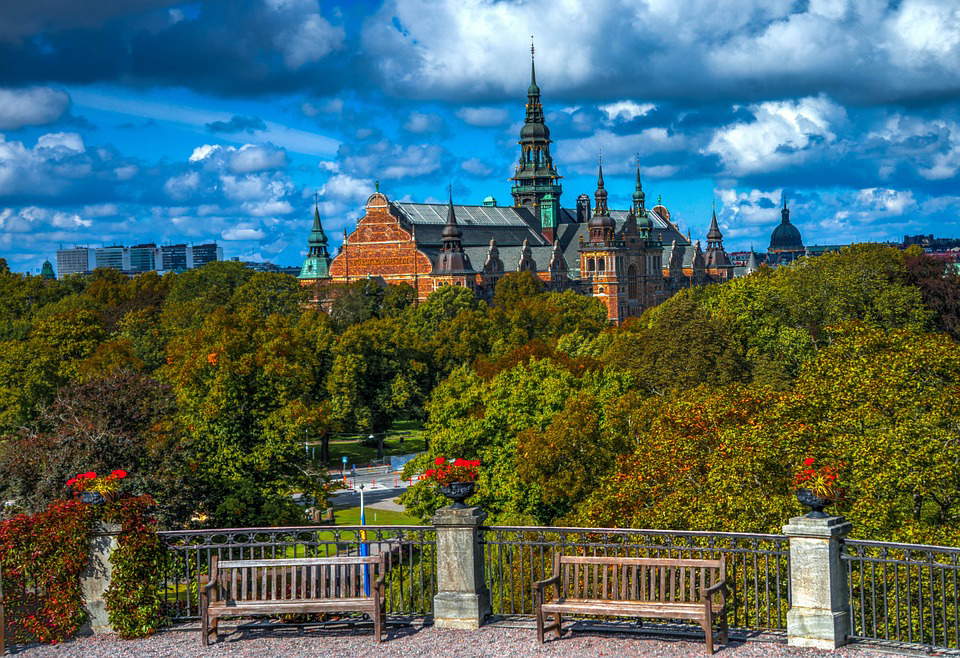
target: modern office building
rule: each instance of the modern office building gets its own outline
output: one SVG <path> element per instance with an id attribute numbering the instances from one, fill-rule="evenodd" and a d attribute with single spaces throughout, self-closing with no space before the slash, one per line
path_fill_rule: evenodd
<path id="1" fill-rule="evenodd" d="M 115 245 L 97 248 L 95 251 L 95 267 L 115 269 L 121 271 L 126 271 L 130 269 L 129 255 L 129 251 L 121 245 Z"/>
<path id="2" fill-rule="evenodd" d="M 94 251 L 86 247 L 75 247 L 71 249 L 61 249 L 57 251 L 57 268 L 60 278 L 73 274 L 80 274 L 87 273 L 93 270 L 95 266 L 94 255 Z"/>
<path id="3" fill-rule="evenodd" d="M 223 255 L 222 248 L 215 243 L 208 243 L 210 244 L 194 245 L 192 247 L 193 267 L 201 267 L 208 263 L 223 260 Z"/>
<path id="4" fill-rule="evenodd" d="M 146 243 L 145 244 L 135 245 L 129 248 L 129 270 L 136 273 L 152 271 L 157 270 L 157 248 L 155 243 Z"/>
<path id="5" fill-rule="evenodd" d="M 167 271 L 183 271 L 193 267 L 193 255 L 192 250 L 185 244 L 179 244 L 175 245 L 164 245 L 159 248 L 159 252 L 158 265 L 160 270 Z"/>

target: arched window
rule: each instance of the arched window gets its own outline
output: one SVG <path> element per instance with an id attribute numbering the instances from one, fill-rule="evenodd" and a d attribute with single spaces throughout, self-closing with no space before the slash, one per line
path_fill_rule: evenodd
<path id="1" fill-rule="evenodd" d="M 600 258 L 597 262 L 597 269 L 602 272 L 605 271 L 605 260 L 604 258 Z"/>
<path id="2" fill-rule="evenodd" d="M 593 258 L 588 258 L 587 261 L 587 271 L 589 272 L 593 272 L 595 267 L 595 263 Z"/>

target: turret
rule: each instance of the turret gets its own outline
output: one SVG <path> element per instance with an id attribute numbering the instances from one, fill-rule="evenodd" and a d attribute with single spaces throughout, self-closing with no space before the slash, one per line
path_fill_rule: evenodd
<path id="1" fill-rule="evenodd" d="M 329 278 L 329 270 L 330 260 L 327 244 L 327 238 L 323 230 L 318 205 L 318 199 L 315 195 L 315 206 L 312 227 L 308 239 L 308 253 L 298 276 L 299 279 L 314 279 Z M 346 233 L 342 244 L 346 245 Z"/>

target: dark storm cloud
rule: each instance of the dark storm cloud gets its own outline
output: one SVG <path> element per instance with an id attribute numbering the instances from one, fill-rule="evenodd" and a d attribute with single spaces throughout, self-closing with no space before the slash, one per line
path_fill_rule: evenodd
<path id="1" fill-rule="evenodd" d="M 206 128 L 211 132 L 232 133 L 246 132 L 251 134 L 260 131 L 266 130 L 266 125 L 264 121 L 258 117 L 235 115 L 228 121 L 217 121 L 206 124 Z"/>
<path id="2" fill-rule="evenodd" d="M 109 19 L 175 4 L 172 0 L 87 0 L 82 2 L 75 0 L 13 0 L 0 3 L 0 41 L 14 42 L 47 30 L 58 30 L 97 26 Z"/>
<path id="3" fill-rule="evenodd" d="M 210 0 L 196 4 L 122 15 L 112 11 L 98 21 L 69 22 L 61 29 L 55 27 L 19 40 L 0 43 L 0 78 L 19 85 L 32 81 L 55 81 L 67 83 L 116 82 L 176 85 L 226 94 L 261 94 L 314 88 L 328 93 L 341 87 L 355 66 L 352 56 L 327 57 L 344 49 L 345 29 L 323 15 L 316 0 L 298 0 L 255 2 L 251 0 Z"/>

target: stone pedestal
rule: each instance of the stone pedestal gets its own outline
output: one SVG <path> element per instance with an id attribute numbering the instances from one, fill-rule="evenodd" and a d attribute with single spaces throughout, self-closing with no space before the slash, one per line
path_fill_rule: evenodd
<path id="1" fill-rule="evenodd" d="M 111 633 L 112 629 L 109 623 L 104 595 L 110 583 L 112 567 L 109 557 L 117 545 L 117 536 L 121 529 L 120 525 L 104 523 L 95 528 L 91 539 L 89 562 L 81 577 L 81 587 L 84 600 L 84 606 L 89 618 L 79 631 L 84 634 L 98 634 Z"/>
<path id="2" fill-rule="evenodd" d="M 448 507 L 437 510 L 431 521 L 436 528 L 438 591 L 434 598 L 434 627 L 472 630 L 479 628 L 490 611 L 490 596 L 485 584 L 482 551 L 479 542 L 479 529 L 487 514 L 477 506 L 458 509 Z"/>
<path id="3" fill-rule="evenodd" d="M 788 644 L 792 646 L 833 649 L 846 644 L 850 630 L 849 597 L 846 573 L 840 558 L 842 539 L 850 532 L 852 525 L 842 517 L 811 518 L 805 517 L 793 517 L 789 524 L 783 527 L 783 533 L 790 538 L 791 607 L 787 615 Z"/>

